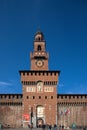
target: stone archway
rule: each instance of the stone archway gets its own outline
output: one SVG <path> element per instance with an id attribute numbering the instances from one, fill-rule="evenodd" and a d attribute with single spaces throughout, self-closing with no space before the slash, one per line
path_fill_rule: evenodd
<path id="1" fill-rule="evenodd" d="M 44 123 L 43 119 L 42 118 L 38 118 L 37 121 L 37 127 L 41 128 Z"/>
<path id="2" fill-rule="evenodd" d="M 36 120 L 37 124 L 37 127 L 42 127 L 42 126 L 45 122 L 44 123 L 45 119 L 45 109 L 42 105 L 38 105 L 37 108 L 37 122 Z"/>

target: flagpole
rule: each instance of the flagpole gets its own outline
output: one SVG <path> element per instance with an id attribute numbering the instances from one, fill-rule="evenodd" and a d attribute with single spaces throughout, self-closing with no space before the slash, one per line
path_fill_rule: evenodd
<path id="1" fill-rule="evenodd" d="M 65 125 L 65 107 L 64 109 L 64 127 Z"/>
<path id="2" fill-rule="evenodd" d="M 61 113 L 61 129 L 62 127 L 62 109 L 60 115 Z"/>

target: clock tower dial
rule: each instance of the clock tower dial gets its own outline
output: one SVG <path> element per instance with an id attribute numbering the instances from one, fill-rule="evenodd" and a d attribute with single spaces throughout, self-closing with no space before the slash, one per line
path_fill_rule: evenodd
<path id="1" fill-rule="evenodd" d="M 39 67 L 42 67 L 44 64 L 45 63 L 41 60 L 37 60 L 36 64 L 38 68 Z"/>
<path id="2" fill-rule="evenodd" d="M 31 65 L 31 70 L 48 70 L 48 59 L 49 57 L 47 52 L 46 51 L 46 44 L 43 33 L 39 31 L 38 31 L 35 36 L 34 39 L 34 51 L 30 53 Z"/>

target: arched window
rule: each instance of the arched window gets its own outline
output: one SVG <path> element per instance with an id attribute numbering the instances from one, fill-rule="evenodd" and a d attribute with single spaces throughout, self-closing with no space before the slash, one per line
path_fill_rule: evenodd
<path id="1" fill-rule="evenodd" d="M 42 38 L 38 37 L 38 41 L 42 40 L 40 39 Z"/>
<path id="2" fill-rule="evenodd" d="M 37 50 L 40 51 L 41 51 L 41 46 L 39 44 Z"/>

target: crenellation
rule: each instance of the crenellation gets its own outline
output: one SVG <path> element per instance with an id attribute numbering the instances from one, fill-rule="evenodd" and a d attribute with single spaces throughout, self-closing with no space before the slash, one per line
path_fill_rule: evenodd
<path id="1" fill-rule="evenodd" d="M 22 77 L 23 75 L 24 77 L 29 75 L 30 76 L 36 76 L 34 75 L 39 76 L 37 75 L 42 76 L 40 75 L 47 76 L 58 76 L 58 73 L 60 73 L 60 71 L 56 72 L 48 71 L 50 72 L 46 71 L 45 72 L 43 71 L 30 71 L 32 72 L 28 71 L 30 72 L 26 71 L 22 71 L 24 72 L 20 72 Z"/>
<path id="2" fill-rule="evenodd" d="M 20 93 L 19 95 L 13 94 L 0 94 L 0 98 L 3 100 L 0 100 L 0 102 L 4 100 L 8 101 L 14 99 L 21 99 L 22 101 L 22 95 Z"/>
<path id="3" fill-rule="evenodd" d="M 0 106 L 16 106 L 14 105 L 18 106 L 16 105 L 21 106 L 22 106 L 22 102 L 0 102 Z"/>

